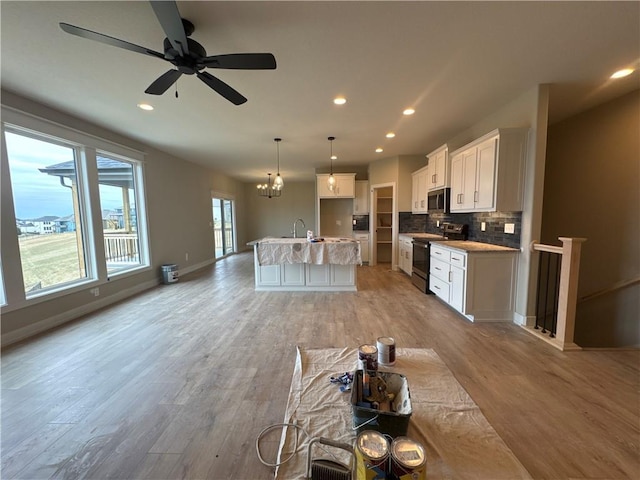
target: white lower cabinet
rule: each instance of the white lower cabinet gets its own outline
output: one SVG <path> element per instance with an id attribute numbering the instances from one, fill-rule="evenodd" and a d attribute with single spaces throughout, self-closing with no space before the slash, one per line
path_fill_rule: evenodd
<path id="1" fill-rule="evenodd" d="M 326 264 L 319 265 L 298 263 L 294 264 L 260 265 L 258 261 L 257 247 L 254 247 L 254 255 L 255 287 L 256 291 L 357 291 L 357 266 L 353 264 L 348 265 Z"/>
<path id="2" fill-rule="evenodd" d="M 281 270 L 280 265 L 268 265 L 266 266 L 262 266 L 256 269 L 256 284 L 267 286 L 277 286 L 281 285 Z"/>
<path id="3" fill-rule="evenodd" d="M 325 286 L 330 285 L 331 281 L 330 272 L 330 265 L 315 265 L 311 264 L 307 265 L 306 274 L 306 284 L 310 286 Z"/>
<path id="4" fill-rule="evenodd" d="M 404 235 L 398 235 L 398 268 L 403 271 L 407 274 L 411 276 L 412 274 L 413 252 L 412 236 Z"/>
<path id="5" fill-rule="evenodd" d="M 432 244 L 430 263 L 430 289 L 437 296 L 471 321 L 513 321 L 515 297 L 515 286 L 517 262 L 517 252 L 473 251 L 465 252 L 452 248 L 446 248 L 446 243 L 441 245 Z"/>
<path id="6" fill-rule="evenodd" d="M 355 284 L 355 270 L 352 265 L 330 265 L 331 285 L 342 286 L 346 286 Z"/>
<path id="7" fill-rule="evenodd" d="M 370 238 L 368 233 L 354 233 L 354 237 L 360 244 L 361 254 L 361 258 L 363 263 L 369 263 L 369 238 Z"/>
<path id="8" fill-rule="evenodd" d="M 281 285 L 288 286 L 298 286 L 305 285 L 305 273 L 304 264 L 280 264 L 281 274 Z"/>

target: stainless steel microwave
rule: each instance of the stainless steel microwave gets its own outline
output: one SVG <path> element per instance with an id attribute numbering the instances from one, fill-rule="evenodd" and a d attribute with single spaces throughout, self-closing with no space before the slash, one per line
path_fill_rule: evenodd
<path id="1" fill-rule="evenodd" d="M 449 213 L 450 209 L 450 188 L 444 188 L 428 192 L 427 198 L 428 202 L 428 213 Z"/>

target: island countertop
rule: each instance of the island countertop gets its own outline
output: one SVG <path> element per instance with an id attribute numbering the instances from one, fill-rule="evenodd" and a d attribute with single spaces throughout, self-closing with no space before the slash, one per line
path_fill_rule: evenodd
<path id="1" fill-rule="evenodd" d="M 246 243 L 255 248 L 259 265 L 270 265 L 303 263 L 320 265 L 324 264 L 347 265 L 355 264 L 362 265 L 359 242 L 353 238 L 341 237 L 325 237 L 321 240 L 315 241 L 310 241 L 306 238 L 288 238 L 267 237 Z"/>

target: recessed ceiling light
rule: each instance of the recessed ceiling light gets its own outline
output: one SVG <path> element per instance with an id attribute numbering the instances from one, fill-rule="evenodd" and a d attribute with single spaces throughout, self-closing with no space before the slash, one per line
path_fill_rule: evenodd
<path id="1" fill-rule="evenodd" d="M 627 76 L 634 72 L 634 69 L 629 68 L 625 68 L 618 71 L 612 74 L 610 78 L 615 79 L 622 78 Z"/>
<path id="2" fill-rule="evenodd" d="M 154 108 L 152 105 L 144 103 L 141 103 L 137 105 L 140 109 L 147 111 L 151 111 L 155 109 Z"/>
<path id="3" fill-rule="evenodd" d="M 412 108 L 408 108 L 403 111 L 404 116 L 405 115 L 411 115 L 415 113 L 415 110 Z"/>
<path id="4" fill-rule="evenodd" d="M 386 138 L 393 138 L 395 137 L 395 133 L 393 132 L 389 132 L 386 134 Z"/>
<path id="5" fill-rule="evenodd" d="M 344 105 L 346 102 L 347 101 L 346 98 L 342 97 L 336 97 L 335 99 L 334 97 L 333 103 L 337 105 Z"/>
<path id="6" fill-rule="evenodd" d="M 383 149 L 379 147 L 377 148 L 376 148 L 375 152 L 378 153 L 382 153 L 383 151 Z"/>

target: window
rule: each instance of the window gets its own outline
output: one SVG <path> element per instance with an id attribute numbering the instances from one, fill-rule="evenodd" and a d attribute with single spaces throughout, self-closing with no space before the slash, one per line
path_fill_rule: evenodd
<path id="1" fill-rule="evenodd" d="M 150 267 L 149 260 L 143 182 L 143 154 L 12 110 L 2 108 L 2 146 L 2 207 L 3 225 L 15 224 L 15 236 L 12 228 L 4 229 L 1 255 L 2 277 L 0 299 L 4 309 L 56 295 L 68 290 L 86 288 L 87 283 L 95 284 L 137 269 Z"/>
<path id="2" fill-rule="evenodd" d="M 24 289 L 26 296 L 86 278 L 88 273 L 84 235 L 81 191 L 83 191 L 82 178 L 78 175 L 76 147 L 7 131 L 5 137 L 12 190 Z"/>
<path id="3" fill-rule="evenodd" d="M 234 230 L 233 207 L 233 200 L 215 197 L 212 199 L 213 213 L 214 236 L 215 252 L 215 258 L 219 258 L 234 252 Z"/>
<path id="4" fill-rule="evenodd" d="M 98 180 L 102 219 L 106 266 L 109 274 L 127 270 L 141 265 L 140 244 L 138 225 L 137 206 L 136 171 L 135 166 L 132 162 L 98 153 L 97 158 Z"/>

